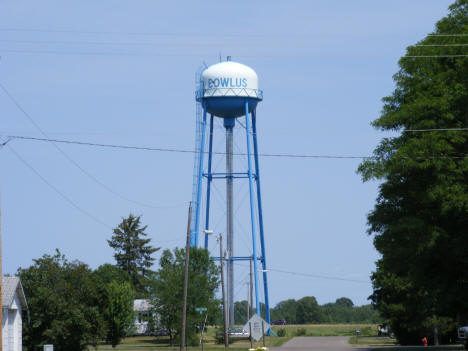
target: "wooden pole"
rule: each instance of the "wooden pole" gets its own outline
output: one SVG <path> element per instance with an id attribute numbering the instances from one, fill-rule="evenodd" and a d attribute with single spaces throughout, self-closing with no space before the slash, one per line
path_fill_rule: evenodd
<path id="1" fill-rule="evenodd" d="M 229 348 L 228 330 L 227 326 L 228 322 L 227 318 L 228 316 L 226 308 L 227 306 L 226 300 L 226 296 L 224 280 L 224 259 L 222 243 L 222 234 L 219 234 L 220 254 L 220 258 L 221 280 L 222 291 L 223 309 L 223 316 L 224 334 L 224 338 L 225 348 Z"/>
<path id="2" fill-rule="evenodd" d="M 189 270 L 190 248 L 190 226 L 191 222 L 192 206 L 190 201 L 188 216 L 187 234 L 186 245 L 185 262 L 184 279 L 183 296 L 182 319 L 181 328 L 180 351 L 184 351 L 185 346 L 186 328 L 186 313 L 187 303 L 188 281 Z"/>

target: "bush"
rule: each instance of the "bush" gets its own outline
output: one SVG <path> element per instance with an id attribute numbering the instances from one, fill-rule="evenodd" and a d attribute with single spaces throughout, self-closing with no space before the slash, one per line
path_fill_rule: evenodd
<path id="1" fill-rule="evenodd" d="M 279 336 L 277 337 L 282 337 L 286 336 L 286 330 L 285 328 L 281 328 L 275 333 Z"/>
<path id="2" fill-rule="evenodd" d="M 218 331 L 215 336 L 215 340 L 216 344 L 224 344 L 224 332 L 222 331 Z M 231 344 L 234 342 L 233 338 L 228 337 L 228 343 Z"/>
<path id="3" fill-rule="evenodd" d="M 306 329 L 304 328 L 298 328 L 295 333 L 296 336 L 306 336 Z"/>

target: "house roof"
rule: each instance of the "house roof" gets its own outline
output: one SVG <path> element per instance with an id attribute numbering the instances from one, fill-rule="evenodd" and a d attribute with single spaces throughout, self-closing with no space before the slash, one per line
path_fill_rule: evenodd
<path id="1" fill-rule="evenodd" d="M 19 277 L 15 277 L 3 276 L 2 279 L 2 307 L 6 307 L 6 308 L 10 307 L 13 301 L 15 293 L 16 292 L 20 301 L 23 311 L 28 309 L 26 298 L 22 286 L 21 282 Z"/>

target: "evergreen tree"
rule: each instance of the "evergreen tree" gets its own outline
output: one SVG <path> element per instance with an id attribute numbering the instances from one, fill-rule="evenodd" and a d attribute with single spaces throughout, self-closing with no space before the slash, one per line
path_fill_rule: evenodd
<path id="1" fill-rule="evenodd" d="M 148 279 L 154 259 L 151 255 L 159 249 L 150 245 L 151 238 L 146 238 L 147 234 L 145 233 L 147 226 L 141 226 L 140 220 L 141 216 L 134 217 L 131 213 L 128 218 L 124 218 L 117 228 L 114 229 L 114 233 L 108 243 L 115 251 L 114 257 L 118 267 L 127 272 L 130 277 L 133 287 L 137 294 L 137 297 L 142 297 L 146 295 L 147 291 Z"/>
<path id="2" fill-rule="evenodd" d="M 410 46 L 407 50 L 407 55 L 399 61 L 400 71 L 395 75 L 396 89 L 391 96 L 384 98 L 384 107 L 381 116 L 372 123 L 375 127 L 384 131 L 402 131 L 396 136 L 384 138 L 375 151 L 375 158 L 367 160 L 360 165 L 359 170 L 365 181 L 373 179 L 381 182 L 376 205 L 368 217 L 369 233 L 374 235 L 374 244 L 381 256 L 372 277 L 374 289 L 372 300 L 383 316 L 389 320 L 392 328 L 401 343 L 418 343 L 421 337 L 432 331 L 436 343 L 439 332 L 447 332 L 457 324 L 467 322 L 468 304 L 466 293 L 468 286 L 468 257 L 466 250 L 468 239 L 468 132 L 464 130 L 449 130 L 468 127 L 468 59 L 463 45 L 467 45 L 468 23 L 468 0 L 459 0 L 449 7 L 450 14 L 437 23 L 435 31 L 436 36 L 429 35 L 416 46 Z M 420 132 L 421 129 L 442 129 L 446 130 Z M 445 46 L 430 46 L 435 44 L 448 44 Z"/>

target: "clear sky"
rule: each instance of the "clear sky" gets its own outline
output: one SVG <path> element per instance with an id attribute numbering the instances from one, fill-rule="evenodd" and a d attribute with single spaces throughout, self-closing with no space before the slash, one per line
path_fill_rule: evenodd
<path id="1" fill-rule="evenodd" d="M 262 153 L 368 156 L 384 134 L 371 129 L 370 122 L 379 116 L 381 98 L 391 93 L 394 87 L 392 75 L 398 71 L 397 62 L 407 46 L 416 42 L 433 30 L 435 22 L 447 13 L 449 0 L 403 0 L 383 1 L 367 0 L 241 1 L 158 1 L 152 0 L 10 1 L 0 0 L 0 82 L 34 123 L 50 137 L 85 141 L 186 149 L 193 149 L 195 129 L 195 72 L 202 63 L 216 63 L 220 54 L 249 65 L 257 71 L 265 99 L 258 107 L 259 148 Z M 70 259 L 82 260 L 94 268 L 106 262 L 113 262 L 112 252 L 107 243 L 113 227 L 128 213 L 140 214 L 155 245 L 167 248 L 184 245 L 188 203 L 191 199 L 193 154 L 100 149 L 81 146 L 59 145 L 65 156 L 50 143 L 14 140 L 0 150 L 0 180 L 3 214 L 3 271 L 14 274 L 19 267 L 27 267 L 37 258 L 58 248 Z M 354 282 L 270 272 L 270 298 L 273 304 L 285 299 L 315 296 L 321 305 L 344 295 L 359 305 L 367 303 L 372 290 L 369 277 L 378 256 L 366 231 L 366 214 L 372 209 L 377 193 L 378 183 L 363 183 L 355 172 L 360 160 L 261 158 L 264 215 L 269 265 L 271 269 L 364 281 Z M 4 91 L 0 89 L 0 134 L 41 136 L 40 132 Z M 46 185 L 39 175 L 81 209 L 77 209 Z M 246 279 L 246 268 L 238 266 L 238 282 Z M 240 217 L 236 226 L 248 228 L 248 218 Z M 246 291 L 240 284 L 235 299 L 245 298 Z M 222 204 L 223 184 L 218 184 L 218 204 Z M 243 198 L 247 189 L 238 187 L 239 198 Z M 213 230 L 224 231 L 222 219 Z"/>

